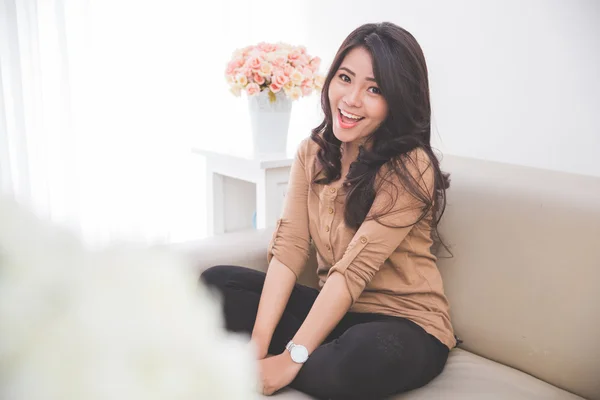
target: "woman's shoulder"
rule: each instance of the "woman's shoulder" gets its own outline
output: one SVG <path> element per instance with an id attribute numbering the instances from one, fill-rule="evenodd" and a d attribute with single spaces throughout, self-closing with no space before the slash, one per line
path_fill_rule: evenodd
<path id="1" fill-rule="evenodd" d="M 408 163 L 407 168 L 416 172 L 423 173 L 432 166 L 432 161 L 430 157 L 426 151 L 421 147 L 417 147 L 405 155 L 405 159 Z"/>
<path id="2" fill-rule="evenodd" d="M 317 155 L 319 148 L 318 144 L 309 136 L 302 140 L 299 144 L 297 148 L 296 157 L 306 165 L 312 164 Z"/>
<path id="3" fill-rule="evenodd" d="M 398 157 L 382 166 L 376 179 L 375 192 L 384 194 L 395 193 L 395 194 L 407 192 L 406 184 L 412 186 L 419 192 L 432 196 L 435 183 L 435 175 L 433 163 L 427 151 L 421 148 L 416 148 Z M 414 193 L 414 191 L 409 189 L 407 193 Z"/>
<path id="4" fill-rule="evenodd" d="M 428 153 L 422 147 L 418 147 L 392 160 L 383 166 L 380 171 L 382 176 L 396 175 L 398 170 L 403 170 L 410 174 L 414 178 L 420 178 L 428 174 L 433 170 L 432 165 L 432 161 Z"/>

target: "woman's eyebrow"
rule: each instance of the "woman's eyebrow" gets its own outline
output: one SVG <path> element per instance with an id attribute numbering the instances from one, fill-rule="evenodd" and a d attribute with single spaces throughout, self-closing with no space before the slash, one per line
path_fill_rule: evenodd
<path id="1" fill-rule="evenodd" d="M 354 77 L 357 75 L 347 67 L 341 67 L 340 70 L 344 70 L 348 72 L 348 73 Z M 376 82 L 376 80 L 375 79 L 371 77 L 367 77 L 366 80 Z"/>

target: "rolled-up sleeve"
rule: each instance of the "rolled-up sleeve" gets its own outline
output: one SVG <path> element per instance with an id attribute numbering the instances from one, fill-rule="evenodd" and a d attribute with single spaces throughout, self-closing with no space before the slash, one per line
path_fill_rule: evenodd
<path id="1" fill-rule="evenodd" d="M 373 204 L 365 220 L 354 235 L 341 259 L 330 268 L 328 276 L 336 272 L 343 274 L 354 304 L 365 288 L 379 270 L 381 266 L 398 247 L 405 238 L 424 212 L 424 204 L 401 186 L 399 178 L 395 174 L 389 173 L 377 191 Z M 421 150 L 412 152 L 407 163 L 407 169 L 414 179 L 416 184 L 424 190 L 429 196 L 433 196 L 434 176 L 433 169 L 424 152 Z M 371 219 L 374 214 L 380 218 Z"/>
<path id="2" fill-rule="evenodd" d="M 306 162 L 308 142 L 311 138 L 307 138 L 299 146 L 292 164 L 288 185 L 281 216 L 278 220 L 269 245 L 267 257 L 269 264 L 274 257 L 289 268 L 298 278 L 305 266 L 309 256 L 310 242 L 308 207 L 308 199 L 309 183 L 306 170 Z"/>

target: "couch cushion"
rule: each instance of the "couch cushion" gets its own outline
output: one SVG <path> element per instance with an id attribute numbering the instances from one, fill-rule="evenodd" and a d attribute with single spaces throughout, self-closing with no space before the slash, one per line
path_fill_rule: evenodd
<path id="1" fill-rule="evenodd" d="M 554 400 L 582 400 L 582 398 L 558 388 L 522 372 L 476 355 L 467 351 L 455 348 L 451 353 L 444 371 L 435 379 L 424 387 L 410 392 L 393 397 L 393 400 L 418 400 L 422 399 L 467 400 L 508 400 L 529 400 L 533 399 Z"/>
<path id="2" fill-rule="evenodd" d="M 303 393 L 290 388 L 285 388 L 278 392 L 272 396 L 264 396 L 258 395 L 259 399 L 271 399 L 275 398 L 277 400 L 314 400 L 315 398 Z"/>
<path id="3" fill-rule="evenodd" d="M 552 384 L 591 399 L 600 399 L 600 341 L 600 178 L 449 156 L 444 156 L 442 169 L 451 173 L 451 184 L 448 194 L 448 206 L 440 227 L 443 238 L 451 247 L 454 258 L 440 258 L 438 263 L 450 303 L 452 322 L 457 334 L 464 342 L 461 348 L 528 373 Z"/>
<path id="4" fill-rule="evenodd" d="M 416 390 L 395 396 L 391 400 L 429 400 L 433 399 L 456 400 L 530 400 L 534 399 L 553 400 L 582 400 L 582 398 L 555 387 L 529 375 L 514 369 L 486 359 L 464 350 L 454 349 L 451 353 L 445 368 L 441 375 L 424 387 Z M 288 388 L 271 397 L 261 396 L 265 398 L 275 398 L 279 400 L 305 400 L 312 399 L 312 397 Z"/>

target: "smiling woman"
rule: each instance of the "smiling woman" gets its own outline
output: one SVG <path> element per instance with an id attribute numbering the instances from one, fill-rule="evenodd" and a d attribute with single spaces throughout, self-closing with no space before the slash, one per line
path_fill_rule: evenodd
<path id="1" fill-rule="evenodd" d="M 270 394 L 288 385 L 318 398 L 337 399 L 379 399 L 425 385 L 443 370 L 449 351 L 456 343 L 449 315 L 449 306 L 431 248 L 438 219 L 436 213 L 443 208 L 446 183 L 430 145 L 430 113 L 428 79 L 424 56 L 414 36 L 392 23 L 365 24 L 350 34 L 339 49 L 328 73 L 321 95 L 323 122 L 300 144 L 292 167 L 283 211 L 268 248 L 269 268 L 267 274 L 239 266 L 223 265 L 208 269 L 201 275 L 204 282 L 217 288 L 223 295 L 227 329 L 249 333 L 257 347 L 263 394 Z M 319 289 L 296 284 L 306 265 L 312 245 L 317 251 Z"/>

